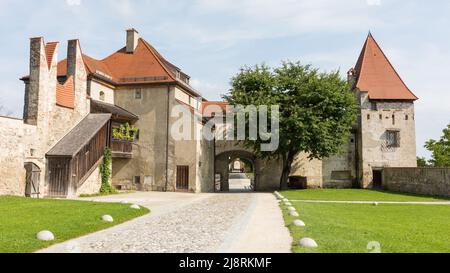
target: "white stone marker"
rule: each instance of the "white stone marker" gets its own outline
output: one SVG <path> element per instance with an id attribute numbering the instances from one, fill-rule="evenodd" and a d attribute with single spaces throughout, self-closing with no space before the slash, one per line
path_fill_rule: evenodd
<path id="1" fill-rule="evenodd" d="M 317 244 L 313 239 L 309 238 L 304 238 L 299 241 L 299 245 L 302 247 L 311 248 L 317 248 L 318 246 Z"/>
<path id="2" fill-rule="evenodd" d="M 284 200 L 283 198 L 283 202 L 286 202 L 284 203 L 289 202 L 289 200 L 285 198 Z"/>
<path id="3" fill-rule="evenodd" d="M 291 211 L 290 214 L 290 216 L 295 217 L 299 217 L 299 214 L 297 212 L 293 211 Z"/>
<path id="4" fill-rule="evenodd" d="M 121 201 L 121 204 L 129 204 L 129 202 L 127 201 Z"/>
<path id="5" fill-rule="evenodd" d="M 140 210 L 141 209 L 139 205 L 134 204 L 129 207 L 133 209 Z"/>
<path id="6" fill-rule="evenodd" d="M 287 209 L 292 212 L 295 212 L 297 210 L 293 207 L 291 206 L 290 205 Z"/>
<path id="7" fill-rule="evenodd" d="M 112 216 L 108 215 L 104 215 L 103 217 L 102 215 L 102 220 L 106 222 L 114 222 L 114 220 Z"/>
<path id="8" fill-rule="evenodd" d="M 291 206 L 293 205 L 289 202 L 285 202 L 285 205 L 287 206 Z"/>
<path id="9" fill-rule="evenodd" d="M 380 204 L 377 202 L 375 202 L 374 201 L 373 206 L 378 206 Z"/>
<path id="10" fill-rule="evenodd" d="M 42 231 L 37 234 L 37 239 L 43 241 L 53 241 L 55 238 L 54 234 L 52 232 L 45 230 L 46 231 Z"/>
<path id="11" fill-rule="evenodd" d="M 298 220 L 294 220 L 293 223 L 295 226 L 300 227 L 304 227 L 306 226 L 304 222 L 302 220 L 296 219 Z"/>

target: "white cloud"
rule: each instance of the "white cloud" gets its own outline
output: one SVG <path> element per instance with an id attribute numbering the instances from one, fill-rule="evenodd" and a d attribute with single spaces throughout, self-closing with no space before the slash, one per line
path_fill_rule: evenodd
<path id="1" fill-rule="evenodd" d="M 72 6 L 80 6 L 82 4 L 82 0 L 66 0 L 67 5 Z"/>
<path id="2" fill-rule="evenodd" d="M 380 6 L 381 4 L 381 0 L 365 0 L 367 1 L 367 5 L 372 6 Z"/>
<path id="3" fill-rule="evenodd" d="M 213 100 L 221 100 L 220 95 L 226 94 L 228 91 L 229 87 L 225 86 L 215 83 L 211 83 L 207 81 L 199 79 L 191 79 L 190 83 L 192 87 L 199 91 L 202 95 L 208 99 Z"/>

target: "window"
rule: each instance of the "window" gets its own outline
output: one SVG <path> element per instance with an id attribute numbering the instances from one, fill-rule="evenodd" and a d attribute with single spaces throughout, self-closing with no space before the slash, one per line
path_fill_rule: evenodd
<path id="1" fill-rule="evenodd" d="M 105 101 L 105 92 L 101 91 L 100 90 L 99 96 L 99 98 L 101 101 Z"/>
<path id="2" fill-rule="evenodd" d="M 381 113 L 379 116 L 380 121 L 381 120 L 383 119 L 383 115 Z"/>
<path id="3" fill-rule="evenodd" d="M 177 190 L 188 190 L 189 188 L 189 166 L 177 166 L 176 182 L 176 186 Z"/>
<path id="4" fill-rule="evenodd" d="M 141 184 L 141 177 L 139 176 L 135 176 L 134 179 L 134 184 L 139 185 Z"/>
<path id="5" fill-rule="evenodd" d="M 409 120 L 409 115 L 406 115 L 405 118 L 405 120 Z"/>
<path id="6" fill-rule="evenodd" d="M 142 91 L 141 89 L 137 89 L 136 91 L 135 89 L 135 99 L 139 100 L 142 99 Z"/>
<path id="7" fill-rule="evenodd" d="M 378 110 L 378 106 L 376 102 L 371 102 L 371 110 L 376 111 Z"/>
<path id="8" fill-rule="evenodd" d="M 371 117 L 369 113 L 367 116 L 367 120 L 370 120 Z"/>
<path id="9" fill-rule="evenodd" d="M 386 137 L 387 147 L 393 148 L 397 148 L 400 147 L 400 132 L 395 130 L 388 130 L 386 133 Z"/>
<path id="10" fill-rule="evenodd" d="M 396 122 L 395 118 L 395 115 L 392 115 L 392 123 L 394 126 Z"/>

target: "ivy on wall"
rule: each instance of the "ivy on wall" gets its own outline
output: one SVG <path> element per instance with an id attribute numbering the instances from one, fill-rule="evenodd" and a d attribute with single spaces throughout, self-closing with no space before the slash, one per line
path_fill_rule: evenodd
<path id="1" fill-rule="evenodd" d="M 102 162 L 100 166 L 101 180 L 101 186 L 100 193 L 103 194 L 111 194 L 116 192 L 116 190 L 111 186 L 110 182 L 112 171 L 111 173 L 112 156 L 111 149 L 107 147 L 106 147 L 104 151 L 104 157 Z"/>

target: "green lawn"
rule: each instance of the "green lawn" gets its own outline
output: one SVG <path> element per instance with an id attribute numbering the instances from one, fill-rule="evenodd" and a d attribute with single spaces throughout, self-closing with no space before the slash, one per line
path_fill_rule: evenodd
<path id="1" fill-rule="evenodd" d="M 149 213 L 148 209 L 135 210 L 131 209 L 129 204 L 96 203 L 91 202 L 45 199 L 30 199 L 18 197 L 4 196 L 0 196 L 0 253 L 23 253 L 32 252 L 49 246 L 53 244 L 58 243 L 110 227 Z M 49 230 L 53 232 L 56 238 L 54 242 L 43 242 L 36 239 L 36 234 L 43 230 Z M 102 221 L 101 217 L 106 214 L 111 215 L 114 219 L 114 223 L 107 223 Z"/>
<path id="2" fill-rule="evenodd" d="M 443 197 L 436 197 L 424 196 L 409 194 L 401 194 L 383 191 L 373 190 L 347 189 L 322 189 L 318 190 L 300 190 L 284 191 L 280 193 L 287 198 L 293 200 L 321 200 L 328 201 L 326 200 L 339 201 L 395 201 L 399 202 L 410 201 L 426 202 L 445 201 L 450 201 L 450 199 L 446 199 Z"/>
<path id="3" fill-rule="evenodd" d="M 374 206 L 370 204 L 335 204 L 313 203 L 292 202 L 300 215 L 299 219 L 306 223 L 306 227 L 296 227 L 291 224 L 295 218 L 289 216 L 283 203 L 282 207 L 287 225 L 294 239 L 293 251 L 300 253 L 308 252 L 327 253 L 369 253 L 368 246 L 369 242 L 378 242 L 381 246 L 381 253 L 450 253 L 450 206 L 438 205 L 407 205 L 403 204 Z M 379 194 L 380 198 L 387 197 L 383 199 L 378 198 L 375 200 L 387 200 L 403 201 L 412 200 L 417 201 L 417 197 L 410 197 L 403 195 L 383 194 L 360 190 L 360 199 L 356 195 L 358 191 L 334 191 L 340 200 L 344 199 L 346 193 L 350 192 L 348 200 L 371 200 L 374 195 Z M 301 197 L 308 199 L 313 196 L 320 200 L 330 199 L 330 192 L 321 190 L 316 192 L 312 191 L 300 191 L 284 192 L 283 195 L 292 199 L 301 199 Z M 304 237 L 313 238 L 320 246 L 316 249 L 305 249 L 298 246 L 297 242 Z"/>

